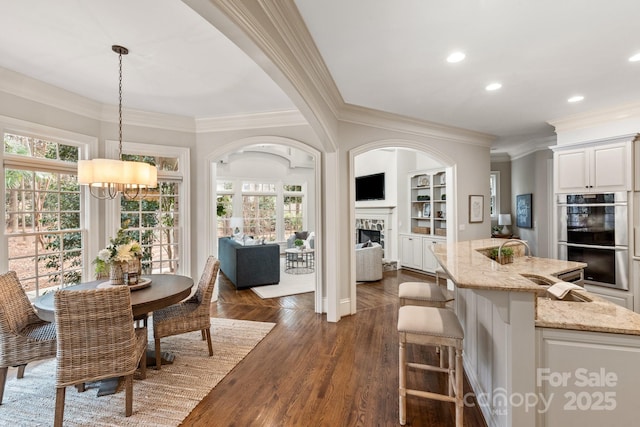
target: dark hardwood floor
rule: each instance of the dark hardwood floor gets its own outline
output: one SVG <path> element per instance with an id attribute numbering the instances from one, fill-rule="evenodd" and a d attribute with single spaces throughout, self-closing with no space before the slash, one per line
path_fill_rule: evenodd
<path id="1" fill-rule="evenodd" d="M 263 300 L 250 290 L 237 291 L 221 273 L 219 299 L 211 308 L 212 316 L 248 320 L 276 322 L 276 326 L 264 340 L 206 396 L 185 420 L 184 426 L 398 426 L 398 335 L 396 331 L 398 303 L 397 298 L 397 283 L 413 280 L 434 280 L 429 276 L 402 270 L 385 273 L 384 280 L 357 285 L 357 315 L 344 317 L 337 323 L 328 323 L 325 316 L 313 312 L 313 293 Z M 454 426 L 454 407 L 451 403 L 408 397 L 407 412 L 407 426 Z M 409 370 L 408 384 L 432 390 L 445 390 L 444 375 L 434 373 L 422 374 Z M 486 426 L 478 407 L 464 407 L 464 425 L 470 427 Z M 408 346 L 409 357 L 421 357 L 435 362 L 435 350 Z M 465 380 L 465 393 L 471 391 Z"/>

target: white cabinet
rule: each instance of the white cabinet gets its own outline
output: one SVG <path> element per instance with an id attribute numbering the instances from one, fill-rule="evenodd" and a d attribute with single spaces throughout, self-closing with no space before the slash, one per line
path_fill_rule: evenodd
<path id="1" fill-rule="evenodd" d="M 421 270 L 422 268 L 423 249 L 422 238 L 414 235 L 400 235 L 401 247 L 401 265 L 407 267 Z"/>
<path id="2" fill-rule="evenodd" d="M 435 244 L 440 243 L 446 240 L 437 240 L 433 238 L 428 238 L 426 237 L 422 239 L 423 247 L 423 253 L 422 270 L 434 273 L 437 268 L 438 268 L 439 264 L 436 258 L 431 249 Z"/>
<path id="3" fill-rule="evenodd" d="M 536 387 L 531 394 L 536 397 L 537 408 L 530 408 L 530 412 L 536 414 L 536 426 L 577 426 L 586 427 L 615 425 L 620 426 L 638 425 L 638 402 L 637 397 L 640 372 L 637 368 L 640 354 L 640 342 L 637 336 L 631 335 L 543 328 L 536 328 L 536 371 L 531 373 L 536 379 Z"/>
<path id="4" fill-rule="evenodd" d="M 632 164 L 631 145 L 627 142 L 606 144 L 570 149 L 558 149 L 554 154 L 555 193 L 577 193 L 600 192 L 631 191 Z"/>
<path id="5" fill-rule="evenodd" d="M 400 260 L 401 266 L 424 271 L 434 273 L 438 266 L 438 262 L 431 250 L 432 245 L 447 241 L 443 238 L 441 239 L 431 236 L 422 236 L 414 234 L 402 234 L 400 237 L 401 247 Z"/>

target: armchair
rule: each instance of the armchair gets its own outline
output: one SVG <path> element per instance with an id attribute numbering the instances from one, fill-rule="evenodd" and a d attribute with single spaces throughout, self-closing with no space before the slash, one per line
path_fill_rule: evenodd
<path id="1" fill-rule="evenodd" d="M 17 378 L 22 378 L 27 363 L 46 358 L 52 358 L 56 356 L 56 332 L 54 324 L 42 320 L 38 318 L 14 270 L 0 275 L 0 405 L 2 401 L 8 369 L 8 367 L 18 366 Z"/>
<path id="2" fill-rule="evenodd" d="M 84 392 L 84 383 L 115 377 L 125 377 L 125 417 L 132 415 L 133 395 L 133 376 L 139 364 L 142 378 L 146 377 L 146 364 L 147 328 L 134 329 L 130 292 L 127 286 L 117 286 L 112 288 L 89 290 L 59 290 L 54 293 L 55 323 L 57 338 L 56 390 L 54 427 L 62 427 L 63 423 L 66 386 L 76 385 Z"/>
<path id="3" fill-rule="evenodd" d="M 371 246 L 359 248 L 355 249 L 356 257 L 356 281 L 360 282 L 367 281 L 374 281 L 381 280 L 383 276 L 383 250 L 381 245 L 377 243 L 372 243 Z"/>

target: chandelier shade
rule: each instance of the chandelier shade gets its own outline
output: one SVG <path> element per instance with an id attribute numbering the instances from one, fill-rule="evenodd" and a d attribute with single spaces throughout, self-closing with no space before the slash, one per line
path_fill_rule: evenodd
<path id="1" fill-rule="evenodd" d="M 100 188 L 105 188 L 112 184 L 116 184 L 120 185 L 122 189 L 138 189 L 155 188 L 157 185 L 157 168 L 149 164 L 135 161 L 125 161 L 114 159 L 97 159 L 89 160 L 80 160 L 78 163 L 78 183 Z"/>
<path id="2" fill-rule="evenodd" d="M 128 49 L 114 44 L 111 49 L 119 55 L 119 135 L 118 158 L 114 159 L 99 158 L 95 159 L 78 161 L 78 184 L 83 185 L 88 185 L 91 195 L 101 199 L 114 198 L 121 193 L 125 198 L 134 199 L 140 194 L 144 194 L 149 188 L 155 188 L 157 184 L 157 167 L 143 162 L 122 160 L 122 55 L 128 54 Z"/>

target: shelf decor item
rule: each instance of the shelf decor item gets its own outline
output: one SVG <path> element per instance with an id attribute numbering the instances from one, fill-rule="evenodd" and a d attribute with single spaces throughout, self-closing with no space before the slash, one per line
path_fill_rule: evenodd
<path id="1" fill-rule="evenodd" d="M 417 182 L 418 187 L 425 187 L 429 186 L 429 179 L 427 175 L 421 175 L 423 176 L 419 176 Z"/>

